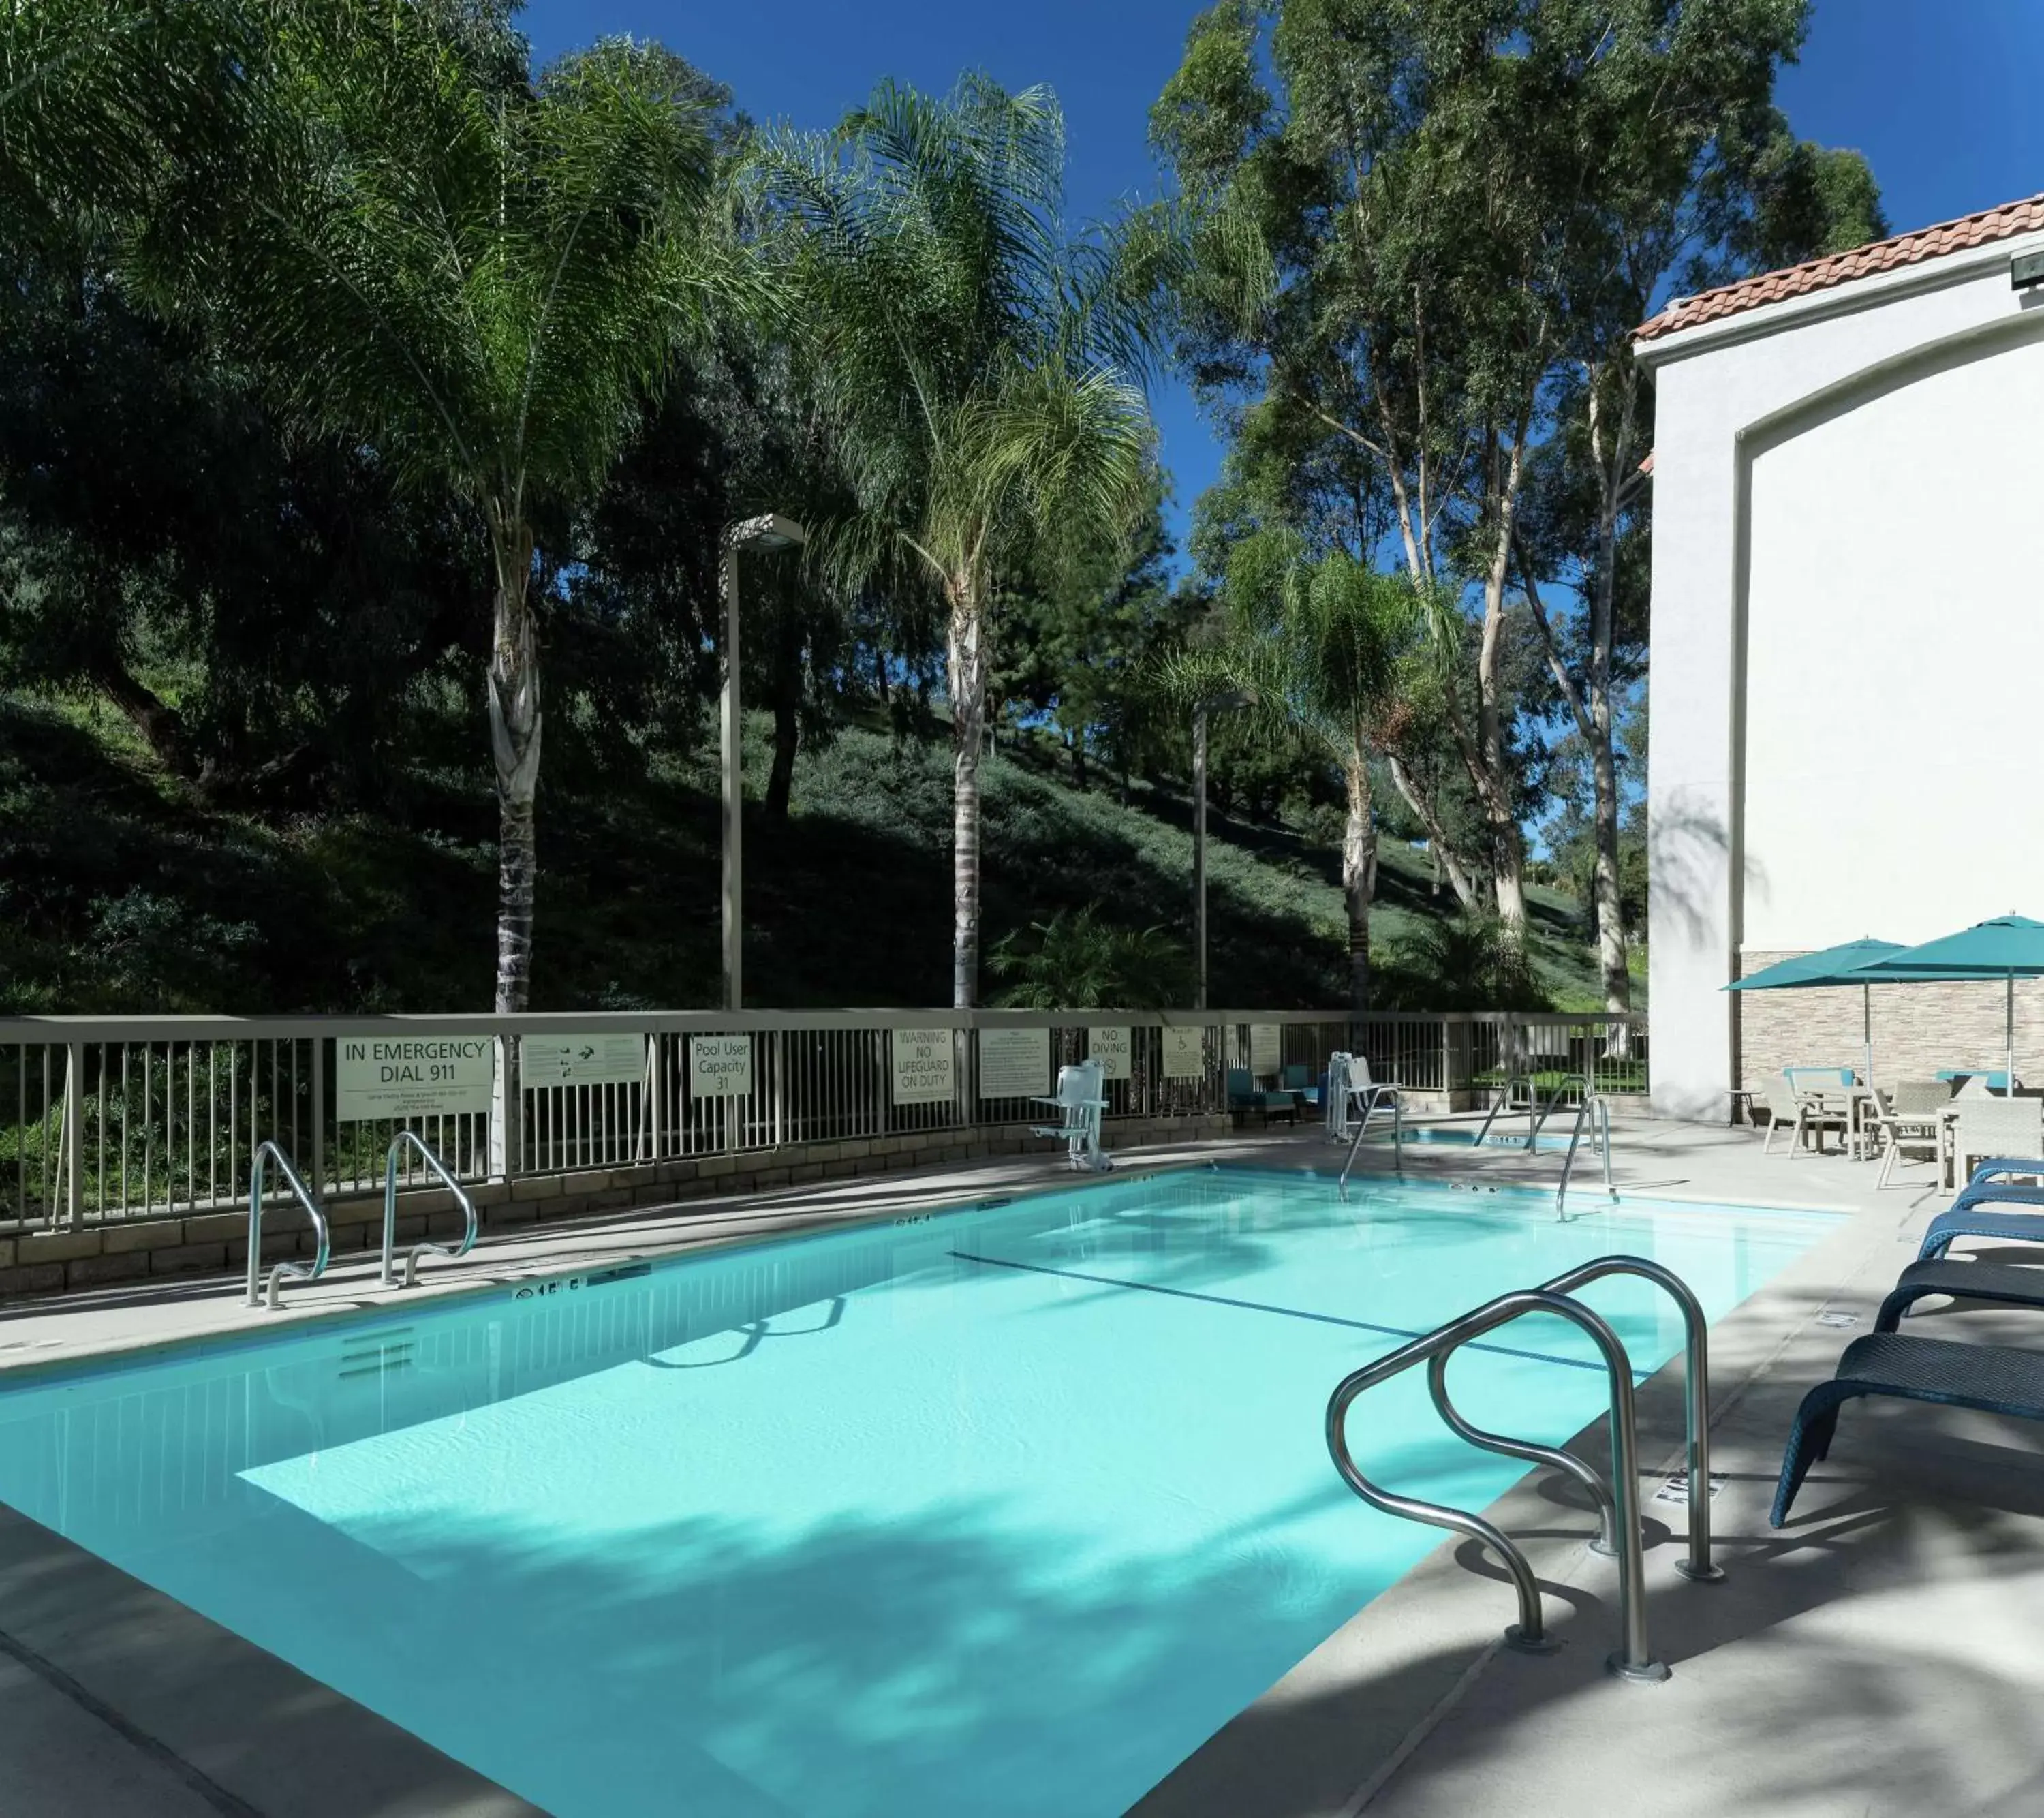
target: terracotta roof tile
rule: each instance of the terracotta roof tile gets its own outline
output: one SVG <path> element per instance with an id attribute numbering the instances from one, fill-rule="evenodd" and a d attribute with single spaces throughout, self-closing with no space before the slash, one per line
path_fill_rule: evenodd
<path id="1" fill-rule="evenodd" d="M 1776 271 L 1768 272 L 1673 301 L 1635 332 L 1635 339 L 1646 341 L 1771 303 L 2044 229 L 2044 193 L 1989 209 Z"/>

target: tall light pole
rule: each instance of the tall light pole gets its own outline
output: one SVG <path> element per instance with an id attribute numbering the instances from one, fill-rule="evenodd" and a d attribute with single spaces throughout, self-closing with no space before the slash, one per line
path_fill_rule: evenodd
<path id="1" fill-rule="evenodd" d="M 1195 1009 L 1206 1009 L 1208 998 L 1208 926 L 1206 871 L 1208 720 L 1208 712 L 1249 705 L 1249 696 L 1239 692 L 1231 692 L 1197 701 L 1194 708 L 1193 728 L 1194 909 L 1196 959 Z"/>
<path id="2" fill-rule="evenodd" d="M 767 552 L 801 546 L 807 535 L 801 524 L 776 514 L 767 514 L 732 524 L 724 531 L 722 574 L 724 619 L 721 643 L 722 874 L 722 960 L 725 1007 L 734 1012 L 742 1009 L 743 871 L 742 867 L 742 733 L 740 669 L 740 653 L 739 556 L 742 550 Z"/>

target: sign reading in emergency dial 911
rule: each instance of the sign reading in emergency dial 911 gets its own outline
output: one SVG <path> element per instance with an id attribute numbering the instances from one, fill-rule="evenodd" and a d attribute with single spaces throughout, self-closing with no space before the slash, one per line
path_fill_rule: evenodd
<path id="1" fill-rule="evenodd" d="M 488 1036 L 408 1036 L 336 1039 L 336 1114 L 340 1121 L 394 1120 L 490 1113 L 494 1073 L 495 1039 Z"/>

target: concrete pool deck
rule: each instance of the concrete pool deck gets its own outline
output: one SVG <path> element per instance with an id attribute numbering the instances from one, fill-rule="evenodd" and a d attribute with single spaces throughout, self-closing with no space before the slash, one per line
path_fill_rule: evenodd
<path id="1" fill-rule="evenodd" d="M 1918 1167 L 1877 1194 L 1871 1165 L 1760 1154 L 1758 1134 L 1625 1119 L 1616 1147 L 1620 1190 L 1651 1197 L 1816 1209 L 1846 1215 L 1836 1230 L 1712 1328 L 1713 1470 L 1727 1479 L 1712 1512 L 1724 1584 L 1692 1585 L 1675 1575 L 1684 1516 L 1651 1493 L 1681 1462 L 1682 1405 L 1679 1360 L 1642 1387 L 1639 1404 L 1651 1639 L 1675 1676 L 1659 1687 L 1619 1685 L 1600 1670 L 1616 1638 L 1616 1567 L 1583 1547 L 1595 1524 L 1573 1487 L 1535 1472 L 1485 1512 L 1527 1548 L 1564 1647 L 1549 1657 L 1499 1651 L 1512 1600 L 1500 1569 L 1472 1543 L 1450 1538 L 1180 1766 L 1134 1809 L 1140 1818 L 1536 1818 L 1625 1800 L 1659 1815 L 2011 1813 L 2044 1810 L 2035 1712 L 2044 1690 L 2044 1490 L 2033 1426 L 1909 1405 L 1856 1403 L 1781 1533 L 1765 1524 L 1788 1414 L 1871 1315 L 1943 1197 Z M 0 1510 L 0 1808 L 12 1818 L 201 1813 L 509 1818 L 534 1809 L 385 1721 L 10 1511 Z M 376 1286 L 375 1259 L 348 1259 L 273 1315 L 242 1309 L 240 1283 L 212 1278 L 0 1305 L 0 1376 L 113 1351 L 216 1339 L 682 1247 L 898 1215 L 1071 1178 L 1050 1159 L 1031 1157 L 849 1181 L 522 1230 L 453 1263 L 428 1261 L 425 1285 L 406 1295 Z M 1553 1186 L 1558 1157 L 1439 1147 L 1407 1151 L 1412 1178 Z M 1125 1154 L 1125 1167 L 1231 1159 L 1327 1168 L 1335 1154 L 1312 1131 Z M 2027 1343 L 2038 1315 L 1987 1310 L 1927 1316 L 1923 1328 L 1982 1342 Z M 1604 1465 L 1600 1422 L 1572 1447 Z"/>

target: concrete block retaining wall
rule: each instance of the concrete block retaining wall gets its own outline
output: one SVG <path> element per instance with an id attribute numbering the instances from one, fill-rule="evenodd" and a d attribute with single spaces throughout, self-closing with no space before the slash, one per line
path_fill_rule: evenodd
<path id="1" fill-rule="evenodd" d="M 690 1158 L 469 1186 L 484 1236 L 524 1224 L 644 1208 L 648 1213 L 695 1198 L 793 1186 L 999 1156 L 1055 1153 L 1052 1145 L 1017 1126 L 980 1129 L 947 1129 Z M 246 1209 L 89 1224 L 79 1230 L 33 1231 L 0 1239 L 0 1297 L 14 1298 L 174 1275 L 244 1271 L 248 1257 Z M 330 1198 L 325 1206 L 335 1257 L 376 1251 L 381 1243 L 383 1197 L 375 1192 Z M 1216 1139 L 1231 1133 L 1226 1113 L 1116 1121 L 1105 1132 L 1110 1147 Z M 452 1194 L 439 1187 L 401 1193 L 395 1232 L 400 1248 L 425 1237 L 459 1237 L 463 1224 Z M 314 1235 L 294 1205 L 266 1205 L 261 1250 L 265 1259 L 308 1255 L 316 1248 Z"/>

